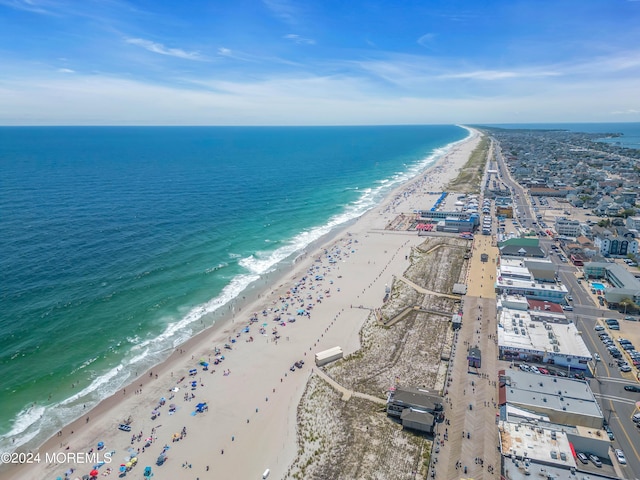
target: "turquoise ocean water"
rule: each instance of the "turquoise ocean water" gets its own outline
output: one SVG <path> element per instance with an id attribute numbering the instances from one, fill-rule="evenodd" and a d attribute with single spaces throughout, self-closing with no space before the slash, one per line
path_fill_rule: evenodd
<path id="1" fill-rule="evenodd" d="M 83 412 L 83 405 L 92 406 L 168 355 L 176 347 L 229 309 L 227 304 L 270 271 L 289 262 L 314 240 L 364 213 L 394 187 L 433 163 L 450 145 L 469 135 L 464 128 L 450 126 L 267 128 L 144 128 L 76 127 L 0 128 L 0 379 L 0 451 L 40 443 Z"/>

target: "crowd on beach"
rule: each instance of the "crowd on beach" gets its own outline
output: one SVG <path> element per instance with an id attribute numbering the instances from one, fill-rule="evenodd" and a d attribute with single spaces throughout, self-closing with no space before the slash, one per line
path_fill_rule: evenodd
<path id="1" fill-rule="evenodd" d="M 130 424 L 143 426 L 142 430 L 132 436 L 128 446 L 122 445 L 122 440 L 108 432 L 92 432 L 89 447 L 103 436 L 117 447 L 113 452 L 124 465 L 95 464 L 95 469 L 105 476 L 122 468 L 133 469 L 138 465 L 152 465 L 161 470 L 168 459 L 171 464 L 176 460 L 171 448 L 178 449 L 186 437 L 187 427 L 200 417 L 210 415 L 207 406 L 209 396 L 224 388 L 225 378 L 231 377 L 230 359 L 251 345 L 266 344 L 275 349 L 284 342 L 294 347 L 299 353 L 296 362 L 279 375 L 279 383 L 283 384 L 298 370 L 309 369 L 312 362 L 307 356 L 343 315 L 344 309 L 335 308 L 329 317 L 316 318 L 314 314 L 319 305 L 329 303 L 350 285 L 342 279 L 341 265 L 356 255 L 367 235 L 346 233 L 318 253 L 305 260 L 309 262 L 306 268 L 259 299 L 263 305 L 241 322 L 237 313 L 224 343 L 196 350 L 181 346 L 175 350 L 179 358 L 191 356 L 191 362 L 181 361 L 184 371 L 173 369 L 165 375 L 151 372 L 146 380 L 150 384 L 142 397 L 142 384 L 134 391 L 138 396 L 135 405 L 140 406 Z M 436 166 L 428 173 L 409 183 L 379 210 L 379 214 L 392 213 L 402 206 L 403 211 L 427 190 L 436 189 L 435 184 L 450 166 Z M 254 407 L 238 414 L 237 427 L 231 430 L 230 436 L 217 442 L 220 455 L 240 442 L 243 434 L 242 424 L 249 425 L 256 416 L 261 414 L 265 404 L 278 398 L 278 385 L 272 385 L 254 398 Z M 404 255 L 408 241 L 403 240 L 396 251 L 384 252 L 386 260 L 376 265 L 376 256 L 371 257 L 369 264 L 372 271 L 374 264 L 376 273 L 366 279 L 361 291 L 353 292 L 347 301 L 355 302 L 383 278 L 388 276 L 389 263 L 398 259 L 398 255 Z M 322 322 L 322 328 L 312 342 L 306 345 L 298 344 L 296 332 L 308 322 Z M 214 468 L 215 459 L 198 457 L 197 461 L 182 461 L 182 467 L 201 474 Z M 57 465 L 58 471 L 85 468 L 81 465 Z M 69 440 L 79 435 L 67 436 L 60 445 L 70 449 Z M 157 396 L 151 401 L 151 395 L 157 391 L 165 392 L 166 398 Z M 128 397 L 124 388 L 119 398 Z M 179 391 L 182 402 L 175 401 Z M 246 373 L 234 370 L 234 376 Z M 182 429 L 173 426 L 183 424 Z M 162 417 L 164 426 L 158 422 Z M 149 400 L 147 407 L 142 404 Z M 305 368 L 304 358 L 308 360 Z"/>

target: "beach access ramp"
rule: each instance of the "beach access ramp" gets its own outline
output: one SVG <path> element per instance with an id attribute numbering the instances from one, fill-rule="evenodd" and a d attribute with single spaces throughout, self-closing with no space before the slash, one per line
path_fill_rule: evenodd
<path id="1" fill-rule="evenodd" d="M 341 347 L 338 346 L 322 351 L 315 354 L 315 361 L 317 366 L 321 366 L 339 359 L 343 358 L 343 352 Z"/>

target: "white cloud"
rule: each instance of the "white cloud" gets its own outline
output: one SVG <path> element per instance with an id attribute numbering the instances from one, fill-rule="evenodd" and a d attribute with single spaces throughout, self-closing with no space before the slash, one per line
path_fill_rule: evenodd
<path id="1" fill-rule="evenodd" d="M 28 11 L 28 12 L 46 15 L 55 15 L 51 8 L 57 6 L 53 2 L 46 0 L 0 0 L 0 5 L 12 8 L 17 10 Z"/>
<path id="2" fill-rule="evenodd" d="M 302 37 L 296 34 L 288 34 L 283 36 L 283 38 L 290 40 L 297 44 L 313 45 L 316 43 L 315 40 Z"/>
<path id="3" fill-rule="evenodd" d="M 421 45 L 421 46 L 428 47 L 432 42 L 435 39 L 436 35 L 435 33 L 427 33 L 418 38 L 417 43 Z"/>
<path id="4" fill-rule="evenodd" d="M 533 71 L 529 70 L 515 71 L 483 70 L 478 70 L 476 71 L 464 72 L 440 75 L 440 78 L 459 79 L 465 79 L 488 80 L 486 81 L 520 78 L 549 77 L 561 75 L 557 72 L 547 71 Z"/>
<path id="5" fill-rule="evenodd" d="M 290 1 L 286 0 L 263 0 L 263 4 L 278 18 L 284 22 L 290 25 L 297 25 L 297 13 L 296 9 Z"/>
<path id="6" fill-rule="evenodd" d="M 71 69 L 65 68 L 59 68 L 57 71 L 60 73 L 75 73 L 75 71 Z"/>
<path id="7" fill-rule="evenodd" d="M 163 55 L 171 56 L 184 59 L 200 61 L 207 60 L 198 52 L 190 52 L 177 48 L 169 48 L 160 43 L 155 42 L 139 38 L 127 38 L 126 42 L 143 48 L 149 51 Z"/>
<path id="8" fill-rule="evenodd" d="M 625 109 L 627 110 L 619 111 L 612 111 L 611 114 L 614 115 L 636 115 L 640 114 L 640 110 L 636 109 Z"/>

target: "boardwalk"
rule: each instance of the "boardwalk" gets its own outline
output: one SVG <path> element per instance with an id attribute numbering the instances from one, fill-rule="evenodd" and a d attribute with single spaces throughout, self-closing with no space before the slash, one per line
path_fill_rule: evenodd
<path id="1" fill-rule="evenodd" d="M 499 477 L 498 433 L 496 423 L 498 392 L 497 381 L 496 304 L 493 284 L 498 250 L 492 244 L 492 236 L 475 236 L 469 273 L 467 294 L 463 299 L 463 327 L 457 332 L 445 392 L 445 405 L 446 423 L 439 424 L 433 451 L 430 478 L 446 480 L 458 478 L 490 479 Z M 482 367 L 477 370 L 467 368 L 467 352 L 469 347 L 479 347 L 482 353 Z M 480 257 L 482 253 L 488 254 L 488 262 L 481 262 Z"/>

